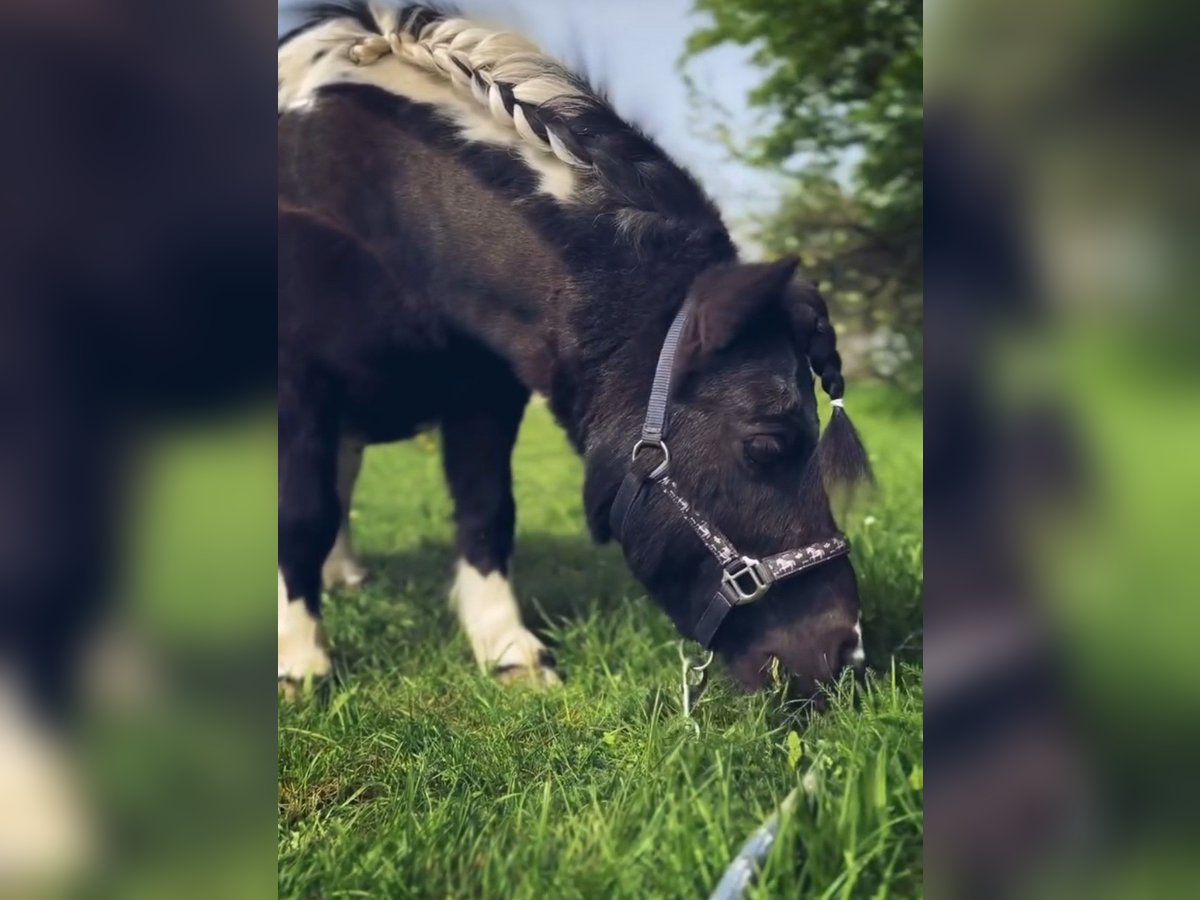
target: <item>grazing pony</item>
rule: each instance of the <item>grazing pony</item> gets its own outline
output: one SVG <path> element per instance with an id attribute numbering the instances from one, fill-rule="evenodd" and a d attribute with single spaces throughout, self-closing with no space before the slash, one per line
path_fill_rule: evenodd
<path id="1" fill-rule="evenodd" d="M 362 577 L 347 557 L 346 511 L 362 445 L 406 439 L 427 423 L 440 424 L 446 478 L 454 501 L 459 561 L 451 598 L 479 664 L 502 675 L 552 683 L 558 680 L 542 642 L 524 626 L 508 576 L 515 521 L 510 458 L 530 392 L 542 393 L 585 464 L 584 506 L 593 538 L 621 541 L 629 567 L 681 631 L 719 652 L 746 689 L 763 687 L 776 660 L 805 693 L 863 658 L 856 579 L 830 511 L 824 481 L 868 476 L 866 455 L 842 407 L 842 367 L 825 303 L 811 284 L 795 276 L 796 262 L 742 263 L 717 211 L 696 182 L 581 79 L 521 37 L 417 5 L 398 9 L 352 3 L 320 6 L 279 45 L 279 676 L 290 680 L 325 674 L 331 666 L 318 625 L 322 575 Z M 835 404 L 820 442 L 813 372 Z"/>

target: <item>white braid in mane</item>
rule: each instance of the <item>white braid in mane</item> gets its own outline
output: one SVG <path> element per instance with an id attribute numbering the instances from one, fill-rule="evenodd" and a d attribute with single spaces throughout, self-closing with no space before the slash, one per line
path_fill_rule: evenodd
<path id="1" fill-rule="evenodd" d="M 331 19 L 299 34 L 279 46 L 279 113 L 311 111 L 319 100 L 318 91 L 328 85 L 340 83 L 371 84 L 403 97 L 435 106 L 459 126 L 462 138 L 512 147 L 541 178 L 541 190 L 565 201 L 576 197 L 580 179 L 593 166 L 568 148 L 567 143 L 537 111 L 539 107 L 562 112 L 597 101 L 569 71 L 518 34 L 490 29 L 463 18 L 429 18 L 429 11 L 418 8 L 399 9 L 370 6 L 379 33 L 372 33 L 351 17 Z M 530 123 L 530 117 L 538 117 L 539 129 Z"/>
<path id="2" fill-rule="evenodd" d="M 516 33 L 491 31 L 463 18 L 436 19 L 413 32 L 416 16 L 411 10 L 405 21 L 398 21 L 402 11 L 372 8 L 383 34 L 367 36 L 350 48 L 348 57 L 358 65 L 371 65 L 389 53 L 449 80 L 459 91 L 473 99 L 500 123 L 515 128 L 520 137 L 542 151 L 552 153 L 565 164 L 585 170 L 591 166 L 570 152 L 552 128 L 547 128 L 544 139 L 530 125 L 524 107 L 587 97 L 564 67 L 540 51 L 538 47 Z M 511 85 L 515 102 L 511 112 L 505 107 L 499 83 Z"/>

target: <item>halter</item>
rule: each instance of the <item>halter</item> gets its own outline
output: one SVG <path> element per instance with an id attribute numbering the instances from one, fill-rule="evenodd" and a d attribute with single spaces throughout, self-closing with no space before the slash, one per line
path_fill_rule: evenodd
<path id="1" fill-rule="evenodd" d="M 715 557 L 722 570 L 720 582 L 693 629 L 693 639 L 708 649 L 719 628 L 732 608 L 760 600 L 774 584 L 849 553 L 850 545 L 844 535 L 836 534 L 827 539 L 758 559 L 740 553 L 722 532 L 699 515 L 679 492 L 677 484 L 670 476 L 671 455 L 665 440 L 669 411 L 670 388 L 679 339 L 689 314 L 691 302 L 687 300 L 676 315 L 668 331 L 659 356 L 641 435 L 633 447 L 630 470 L 626 473 L 612 506 L 609 522 L 617 539 L 622 540 L 628 519 L 647 483 L 653 483 L 672 503 L 709 552 Z M 661 453 L 661 461 L 647 474 L 639 474 L 631 468 L 640 453 L 653 450 Z"/>

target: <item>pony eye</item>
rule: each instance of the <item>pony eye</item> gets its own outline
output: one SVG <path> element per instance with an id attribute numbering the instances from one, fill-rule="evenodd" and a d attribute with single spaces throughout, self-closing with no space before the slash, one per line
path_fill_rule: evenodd
<path id="1" fill-rule="evenodd" d="M 787 443 L 783 436 L 778 434 L 755 434 L 743 440 L 743 447 L 746 457 L 752 462 L 759 465 L 766 465 L 776 460 L 786 452 Z"/>

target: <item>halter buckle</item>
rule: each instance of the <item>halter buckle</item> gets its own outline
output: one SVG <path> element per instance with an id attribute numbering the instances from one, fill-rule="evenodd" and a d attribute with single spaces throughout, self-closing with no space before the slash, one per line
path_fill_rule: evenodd
<path id="1" fill-rule="evenodd" d="M 647 477 L 647 480 L 656 480 L 665 475 L 669 468 L 670 458 L 668 447 L 664 441 L 643 438 L 638 440 L 635 444 L 632 451 L 631 460 L 636 461 L 638 455 L 641 450 L 647 448 L 655 448 L 661 451 L 663 456 L 662 462 L 652 470 Z"/>
<path id="2" fill-rule="evenodd" d="M 770 578 L 769 573 L 760 561 L 751 557 L 744 556 L 725 567 L 722 576 L 722 586 L 727 597 L 736 605 L 748 604 L 760 599 L 770 588 Z"/>

